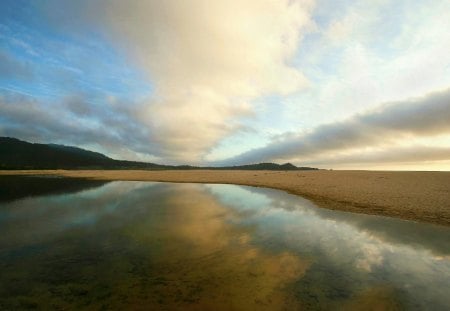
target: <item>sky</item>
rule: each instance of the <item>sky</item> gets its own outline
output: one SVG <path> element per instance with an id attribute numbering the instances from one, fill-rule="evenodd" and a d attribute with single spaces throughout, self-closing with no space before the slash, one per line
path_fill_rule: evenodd
<path id="1" fill-rule="evenodd" d="M 292 163 L 297 165 L 334 169 L 421 170 L 450 170 L 450 17 L 450 2 L 446 0 L 216 0 L 165 0 L 78 0 L 0 0 L 0 136 L 9 136 L 33 142 L 72 145 L 103 153 L 114 158 L 170 164 L 214 165 L 234 165 L 263 162 Z"/>

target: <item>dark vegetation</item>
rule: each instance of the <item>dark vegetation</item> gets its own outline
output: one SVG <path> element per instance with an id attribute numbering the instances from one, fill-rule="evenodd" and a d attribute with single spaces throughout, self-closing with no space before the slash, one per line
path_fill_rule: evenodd
<path id="1" fill-rule="evenodd" d="M 315 168 L 303 167 L 297 167 L 290 163 L 282 164 L 268 163 L 264 163 L 236 166 L 212 167 L 200 167 L 185 165 L 176 166 L 142 162 L 119 160 L 112 159 L 102 154 L 75 147 L 53 144 L 42 144 L 25 142 L 15 138 L 5 137 L 0 137 L 0 170 L 31 169 L 137 169 L 160 170 L 171 170 L 182 169 L 186 170 L 201 169 L 230 170 L 315 170 Z"/>
<path id="2" fill-rule="evenodd" d="M 30 176 L 4 175 L 0 177 L 0 203 L 12 201 L 28 197 L 40 196 L 42 195 L 74 193 L 84 190 L 101 186 L 109 182 L 106 181 L 78 178 L 64 178 L 44 176 Z"/>

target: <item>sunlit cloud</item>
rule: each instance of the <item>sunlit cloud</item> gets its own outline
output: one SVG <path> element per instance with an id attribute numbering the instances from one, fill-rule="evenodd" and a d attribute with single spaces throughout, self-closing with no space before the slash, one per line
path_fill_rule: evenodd
<path id="1" fill-rule="evenodd" d="M 151 135 L 150 139 L 157 147 L 156 152 L 158 156 L 183 161 L 193 162 L 198 161 L 223 138 L 245 127 L 241 119 L 253 115 L 252 100 L 270 94 L 288 94 L 301 89 L 307 85 L 307 80 L 298 69 L 289 65 L 289 60 L 294 56 L 303 32 L 314 26 L 310 16 L 312 5 L 309 1 L 222 1 L 216 2 L 197 0 L 188 2 L 170 1 L 110 1 L 88 6 L 90 11 L 87 15 L 92 17 L 91 23 L 100 23 L 107 36 L 129 55 L 134 63 L 145 71 L 154 85 L 155 91 L 139 112 L 138 119 L 149 128 Z"/>

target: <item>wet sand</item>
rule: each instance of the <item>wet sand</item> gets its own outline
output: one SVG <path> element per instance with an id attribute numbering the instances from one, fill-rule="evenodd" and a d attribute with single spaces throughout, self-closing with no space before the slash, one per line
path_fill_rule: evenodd
<path id="1" fill-rule="evenodd" d="M 109 170 L 34 170 L 30 171 L 0 171 L 0 175 L 24 174 L 29 175 L 43 174 L 48 175 L 58 175 L 70 177 L 83 177 L 101 180 L 122 180 L 208 183 L 237 184 L 278 189 L 310 199 L 320 207 L 360 213 L 381 215 L 450 226 L 450 172 L 395 172 L 365 171 L 221 171 L 202 170 L 182 171 Z"/>

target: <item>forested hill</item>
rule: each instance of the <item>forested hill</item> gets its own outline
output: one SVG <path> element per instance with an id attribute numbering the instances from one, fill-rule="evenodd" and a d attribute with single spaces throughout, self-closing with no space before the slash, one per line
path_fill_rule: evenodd
<path id="1" fill-rule="evenodd" d="M 115 160 L 100 153 L 87 150 L 75 147 L 53 144 L 45 144 L 31 143 L 8 137 L 0 137 L 0 169 L 80 169 L 84 168 L 97 169 L 107 169 L 130 168 L 161 169 L 166 166 L 149 163 Z"/>
<path id="2" fill-rule="evenodd" d="M 175 166 L 133 161 L 117 160 L 108 157 L 103 154 L 75 147 L 55 144 L 46 144 L 32 143 L 9 137 L 0 137 L 0 169 L 151 169 L 155 170 L 172 169 L 213 169 L 222 170 L 226 169 L 239 170 L 308 170 L 316 168 L 302 167 L 297 167 L 289 163 L 284 164 L 264 163 L 237 166 L 219 167 L 198 167 L 186 165 Z"/>

